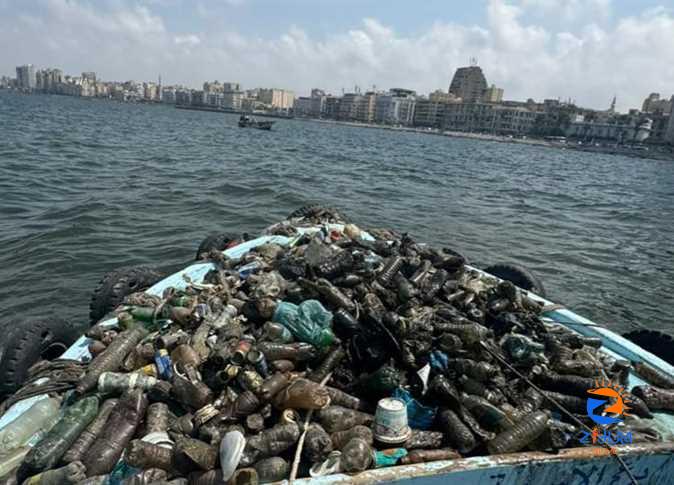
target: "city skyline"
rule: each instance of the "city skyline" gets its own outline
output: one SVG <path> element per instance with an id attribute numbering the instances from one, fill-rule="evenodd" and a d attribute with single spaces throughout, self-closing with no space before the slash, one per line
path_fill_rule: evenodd
<path id="1" fill-rule="evenodd" d="M 346 13 L 331 23 L 324 10 L 334 8 L 334 1 L 325 1 L 322 15 L 297 10 L 310 7 L 303 1 L 291 2 L 283 12 L 267 2 L 252 0 L 205 1 L 191 6 L 180 0 L 94 2 L 47 0 L 28 6 L 13 0 L 0 1 L 0 41 L 13 47 L 0 58 L 0 73 L 11 75 L 15 66 L 30 62 L 40 67 L 60 66 L 66 72 L 96 71 L 105 80 L 153 80 L 161 73 L 165 84 L 182 84 L 196 89 L 206 79 L 240 82 L 247 87 L 272 86 L 306 94 L 317 85 L 336 95 L 360 85 L 362 90 L 402 87 L 425 93 L 447 88 L 454 70 L 476 56 L 490 81 L 505 90 L 507 99 L 574 99 L 579 105 L 606 110 L 615 93 L 620 111 L 639 106 L 647 93 L 672 91 L 674 53 L 667 49 L 674 26 L 671 2 L 641 2 L 639 9 L 626 9 L 623 1 L 492 0 L 469 6 L 453 2 L 444 14 L 435 0 L 413 10 L 406 24 L 396 12 L 402 1 L 383 12 L 368 1 L 358 5 L 346 1 Z M 260 12 L 262 19 L 278 14 L 273 28 L 250 18 L 251 9 Z M 215 18 L 205 22 L 202 14 L 211 12 Z M 177 12 L 184 12 L 179 22 Z"/>

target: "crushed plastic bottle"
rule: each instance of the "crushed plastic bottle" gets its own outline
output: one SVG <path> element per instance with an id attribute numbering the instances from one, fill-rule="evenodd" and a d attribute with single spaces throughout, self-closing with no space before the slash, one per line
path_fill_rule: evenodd
<path id="1" fill-rule="evenodd" d="M 47 432 L 56 423 L 60 407 L 60 400 L 55 398 L 45 398 L 37 401 L 31 407 L 2 429 L 0 431 L 0 449 L 2 453 L 6 453 L 17 448 L 25 446 L 34 435 L 39 432 Z"/>

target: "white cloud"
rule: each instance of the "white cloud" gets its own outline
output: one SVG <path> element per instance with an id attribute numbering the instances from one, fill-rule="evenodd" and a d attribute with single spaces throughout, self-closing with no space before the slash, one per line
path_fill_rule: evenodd
<path id="1" fill-rule="evenodd" d="M 299 26 L 289 26 L 284 34 L 266 39 L 247 32 L 245 26 L 200 33 L 172 32 L 152 7 L 116 0 L 95 9 L 88 3 L 71 0 L 44 0 L 45 8 L 38 13 L 15 8 L 15 14 L 0 17 L 0 45 L 15 45 L 0 57 L 0 73 L 12 73 L 15 65 L 31 62 L 39 66 L 62 66 L 68 73 L 94 69 L 105 79 L 154 79 L 161 71 L 164 81 L 199 86 L 206 79 L 240 81 L 245 87 L 266 86 L 286 87 L 304 95 L 313 87 L 324 87 L 336 94 L 357 84 L 363 88 L 409 87 L 425 93 L 438 88 L 447 89 L 454 70 L 476 56 L 489 81 L 505 89 L 507 99 L 573 98 L 583 105 L 606 108 L 615 92 L 620 109 L 639 106 L 646 95 L 655 90 L 668 97 L 674 90 L 674 18 L 668 9 L 652 9 L 607 22 L 602 14 L 588 15 L 596 11 L 609 15 L 611 7 L 609 0 L 490 0 L 487 4 L 485 25 L 465 25 L 437 21 L 426 32 L 405 36 L 374 18 L 367 18 L 349 30 L 317 37 L 309 35 Z M 553 28 L 535 16 L 541 14 L 575 17 L 573 25 Z"/>
<path id="2" fill-rule="evenodd" d="M 193 34 L 189 34 L 187 35 L 178 35 L 174 37 L 174 42 L 176 45 L 180 45 L 195 46 L 201 44 L 201 39 L 197 35 Z"/>

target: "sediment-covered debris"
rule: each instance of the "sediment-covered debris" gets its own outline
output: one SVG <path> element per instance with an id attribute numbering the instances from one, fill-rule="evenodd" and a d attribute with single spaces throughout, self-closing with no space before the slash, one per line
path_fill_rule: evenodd
<path id="1" fill-rule="evenodd" d="M 216 249 L 205 255 L 216 265 L 201 282 L 188 281 L 185 288 L 167 288 L 161 298 L 143 293 L 130 294 L 116 311 L 117 324 L 98 323 L 87 332 L 92 359 L 88 365 L 71 364 L 68 378 L 59 382 L 59 372 L 51 373 L 51 385 L 39 384 L 62 404 L 62 415 L 43 420 L 42 436 L 29 445 L 28 432 L 0 433 L 7 446 L 0 458 L 0 470 L 20 481 L 33 477 L 29 483 L 107 483 L 136 483 L 183 478 L 190 483 L 264 483 L 291 477 L 320 476 L 336 472 L 355 473 L 371 468 L 525 450 L 553 451 L 578 444 L 583 425 L 595 426 L 585 411 L 588 390 L 612 388 L 639 419 L 625 420 L 624 427 L 656 440 L 661 434 L 649 431 L 650 408 L 674 410 L 671 379 L 639 363 L 639 374 L 654 377 L 661 388 L 640 387 L 633 396 L 621 388 L 632 364 L 611 358 L 598 350 L 602 342 L 541 321 L 542 307 L 526 291 L 468 268 L 454 251 L 431 248 L 393 231 L 371 230 L 345 223 L 335 211 L 311 210 L 269 228 L 268 233 L 290 237 L 290 245 L 264 244 L 233 260 Z M 607 406 L 616 400 L 607 392 Z M 18 396 L 33 395 L 24 388 Z"/>

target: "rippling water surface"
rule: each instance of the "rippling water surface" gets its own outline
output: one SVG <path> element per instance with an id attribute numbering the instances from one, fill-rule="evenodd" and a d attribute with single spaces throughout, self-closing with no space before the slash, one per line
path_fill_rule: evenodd
<path id="1" fill-rule="evenodd" d="M 204 235 L 216 231 L 257 232 L 303 204 L 318 201 L 339 207 L 362 225 L 390 226 L 413 234 L 418 240 L 460 248 L 477 266 L 514 259 L 528 266 L 544 280 L 549 297 L 602 324 L 623 332 L 635 325 L 674 331 L 674 167 L 672 163 L 533 147 L 295 121 L 278 121 L 271 132 L 238 129 L 234 115 L 177 110 L 171 107 L 135 105 L 52 96 L 27 96 L 0 92 L 0 324 L 56 313 L 86 326 L 90 292 L 104 273 L 123 265 L 188 263 Z"/>

